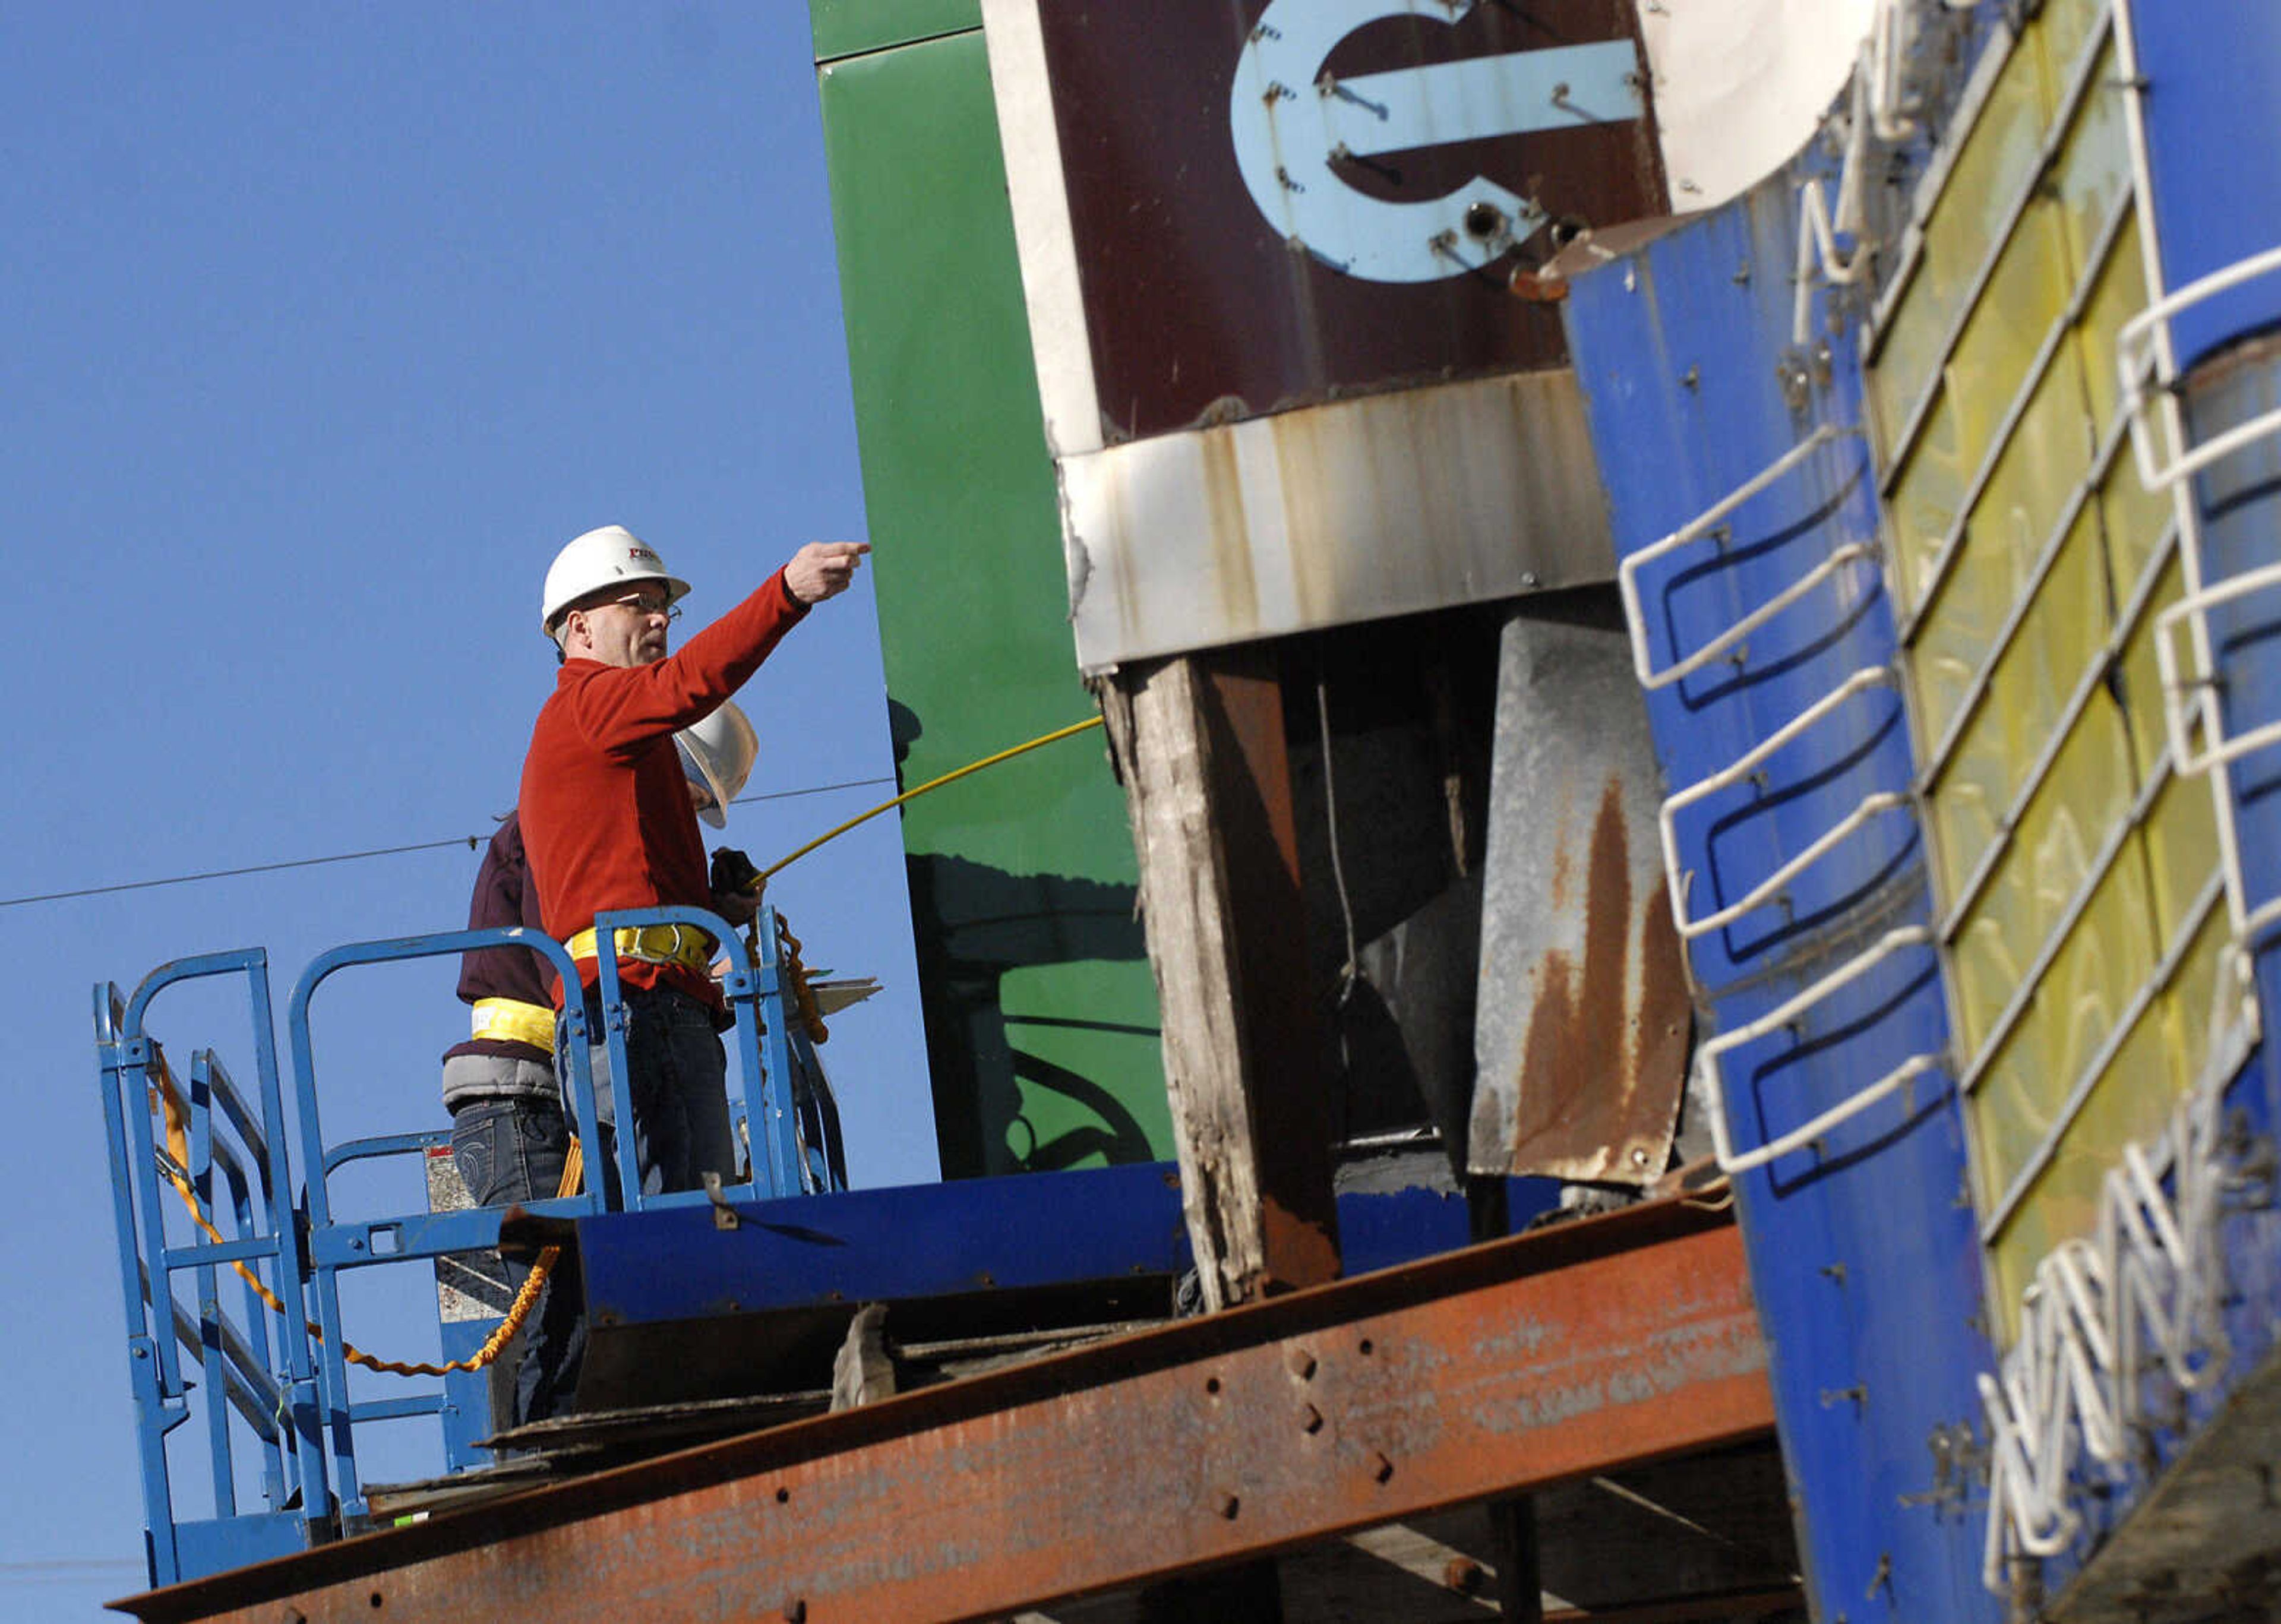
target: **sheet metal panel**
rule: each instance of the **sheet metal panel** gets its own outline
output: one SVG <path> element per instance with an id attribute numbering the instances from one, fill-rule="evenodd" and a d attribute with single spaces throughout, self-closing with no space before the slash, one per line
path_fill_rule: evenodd
<path id="1" fill-rule="evenodd" d="M 739 1203 L 738 1227 L 720 1229 L 709 1207 L 694 1206 L 583 1219 L 577 1232 L 589 1311 L 600 1323 L 628 1324 L 803 1305 L 996 1290 L 1138 1273 L 1173 1274 L 1188 1265 L 1176 1172 L 1167 1164 L 1150 1164 Z"/>
<path id="2" fill-rule="evenodd" d="M 1660 860 L 1659 770 L 1622 629 L 1541 618 L 1516 608 L 1502 631 L 1484 881 L 1473 1112 L 1467 1141 L 1471 1171 L 1641 1185 L 1659 1178 L 1669 1161 L 1689 1050 L 1692 1012 Z"/>
<path id="3" fill-rule="evenodd" d="M 1608 564 L 1556 312 L 1546 299 L 1515 298 L 1513 282 L 1579 231 L 1662 213 L 1666 202 L 1632 7 L 1626 0 L 1576 0 L 1553 19 L 1511 4 L 1420 8 L 1402 0 L 1193 0 L 1138 8 L 1092 0 L 989 0 L 985 14 L 1047 434 L 1060 467 L 1079 662 L 1093 672 L 1127 661 L 1604 579 Z"/>
<path id="4" fill-rule="evenodd" d="M 1936 847 L 1961 1058 L 1975 1077 L 1976 1190 L 1983 1214 L 2019 1225 L 1995 1249 L 1999 1322 L 2009 1333 L 2021 1288 L 2053 1241 L 2088 1226 L 2097 1191 L 2076 1156 L 2068 1180 L 2042 1188 L 2055 1160 L 2049 1141 L 2113 1063 L 2146 1059 L 2148 1044 L 2124 1027 L 2163 1021 L 2172 992 L 2146 989 L 2176 930 L 2193 929 L 2175 895 L 2167 919 L 2156 918 L 2146 832 L 2135 826 L 2160 767 L 2153 690 L 2137 682 L 2101 684 L 2111 661 L 2130 672 L 2161 599 L 2142 589 L 2165 515 L 2120 489 L 2136 477 L 2119 448 L 2114 334 L 2144 297 L 2129 205 L 2123 97 L 2099 10 L 2077 3 L 2025 24 L 1999 64 L 1949 176 L 1921 223 L 1924 253 L 1889 317 L 1902 342 L 1879 351 L 1871 384 L 1895 499 L 1896 576 L 1913 611 L 1907 661 Z M 2116 1117 L 2108 1091 L 2098 1119 L 2153 1132 L 2192 1070 L 2158 1063 L 2138 1111 Z M 2172 889 L 2203 890 L 2209 849 L 2186 859 L 2175 801 L 2163 836 Z"/>
<path id="5" fill-rule="evenodd" d="M 1776 367 L 1786 364 L 1796 224 L 1784 188 L 1773 184 L 1674 231 L 1607 269 L 1577 276 L 1569 302 L 1572 341 L 1620 344 L 1579 368 L 1619 551 L 1636 550 L 1680 528 L 1803 441 L 1824 412 L 1844 427 L 1826 384 L 1805 415 L 1791 413 Z M 1891 614 L 1874 559 L 1852 561 L 1748 638 L 1746 647 L 1651 694 L 1649 702 L 1668 793 L 1720 770 L 1891 650 Z M 1843 548 L 1877 544 L 1877 507 L 1866 445 L 1851 434 L 1827 444 L 1696 545 L 1647 570 L 1640 585 L 1652 657 L 1660 664 L 1703 646 Z M 1898 698 L 1888 688 L 1867 688 L 1767 762 L 1764 774 L 1720 791 L 1679 815 L 1691 915 L 1706 916 L 1742 897 L 1846 816 L 1867 794 L 1908 785 L 1909 746 Z M 1767 906 L 1692 944 L 1691 971 L 1707 994 L 1763 974 L 1915 863 L 1921 843 L 1906 818 L 1876 821 L 1797 878 L 1782 906 Z M 1797 359 L 1806 370 L 1848 364 L 1836 356 Z"/>
<path id="6" fill-rule="evenodd" d="M 1973 1373 L 1989 1367 L 1979 1250 L 1966 1207 L 1963 1129 L 1952 1084 L 1937 1071 L 1805 1148 L 1736 1179 L 1737 1202 L 1770 1342 L 1770 1370 L 1816 1616 L 1995 1620 L 2002 1608 L 1976 1581 L 1981 1488 L 1940 1464 L 1940 1446 L 1977 1411 Z M 1621 554 L 1674 532 L 1800 444 L 1818 423 L 1857 424 L 1864 409 L 1852 334 L 1842 326 L 1803 353 L 1791 349 L 1791 267 L 1798 244 L 1798 181 L 1829 171 L 1811 156 L 1763 188 L 1572 282 L 1566 318 Z M 1844 571 L 1751 637 L 1736 658 L 1649 695 L 1658 754 L 1672 792 L 1725 769 L 1857 672 L 1888 665 L 1897 652 L 1894 613 L 1875 568 Z M 1912 817 L 1875 820 L 1795 885 L 1790 903 L 1694 941 L 1691 965 L 1709 1030 L 1732 1030 L 1776 1008 L 1892 927 L 1931 923 L 1923 846 Z M 1727 533 L 1643 574 L 1643 601 L 1659 663 L 1701 646 L 1845 544 L 1876 540 L 1880 516 L 1867 446 L 1850 437 L 1834 442 L 1730 515 Z M 1741 894 L 1872 793 L 1907 788 L 1914 765 L 1905 715 L 1889 689 L 1871 687 L 1675 829 L 1700 913 Z M 1730 1054 L 1722 1068 L 1731 1129 L 1745 1149 L 1811 1118 L 1909 1058 L 1946 1048 L 1945 999 L 1931 951 L 1906 948 L 1787 1031 Z"/>
<path id="7" fill-rule="evenodd" d="M 1055 1598 L 1271 1551 L 1408 1514 L 1751 1435 L 1769 1423 L 1764 1354 L 1734 1232 L 1709 1216 L 1668 1203 L 1316 1290 L 535 1493 L 132 1601 L 143 1620 L 276 1620 L 288 1605 L 305 1620 L 464 1619 L 534 1612 L 556 1620 L 772 1618 L 924 1620 L 1000 1617 Z"/>
<path id="8" fill-rule="evenodd" d="M 2204 581 L 2213 584 L 2274 563 L 2281 554 L 2281 436 L 2255 443 L 2221 460 L 2198 477 Z M 2209 628 L 2226 729 L 2231 736 L 2241 736 L 2281 719 L 2281 591 L 2268 590 L 2211 609 Z M 2239 340 L 2231 351 L 2186 376 L 2183 395 L 2192 435 L 2199 441 L 2281 408 L 2281 344 L 2270 334 Z M 2246 901 L 2253 909 L 2281 893 L 2281 798 L 2273 794 L 2281 754 L 2270 749 L 2247 756 L 2232 775 Z M 2274 943 L 2260 940 L 2260 975 L 2268 973 Z"/>
<path id="9" fill-rule="evenodd" d="M 782 1308 L 855 1306 L 864 1302 L 1019 1291 L 1073 1282 L 1175 1277 L 1193 1264 L 1176 1164 L 1163 1163 L 736 1203 L 739 1226 L 723 1230 L 709 1207 L 684 1206 L 582 1220 L 577 1230 L 586 1302 L 598 1325 L 631 1326 L 759 1313 Z M 1348 1274 L 1359 1274 L 1461 1249 L 1473 1238 L 1463 1197 L 1415 1187 L 1381 1192 L 1349 1192 L 1337 1197 L 1342 1259 Z M 1543 1209 L 1549 1194 L 1542 1186 L 1515 1186 L 1508 1195 L 1516 1229 Z"/>
<path id="10" fill-rule="evenodd" d="M 980 0 L 808 0 L 816 59 L 823 62 L 980 27 Z"/>
<path id="11" fill-rule="evenodd" d="M 2280 1543 L 2269 1496 L 2240 1491 L 2266 1481 L 2272 1450 L 2277 1327 L 2281 1327 L 2281 1212 L 2268 1175 L 2239 1177 L 2215 1231 L 2224 1352 L 2201 1390 L 2184 1393 L 2161 1377 L 2144 1383 L 2151 1420 L 2138 1429 L 2138 1457 L 2116 1471 L 2083 1474 L 2082 1492 L 2071 1501 L 2086 1527 L 2070 1551 L 2045 1564 L 2049 1616 L 2069 1624 L 2176 1624 L 2207 1612 L 2213 1599 L 2269 1605 L 2259 1580 Z M 2281 450 L 2269 441 L 2221 461 L 2196 482 L 2204 576 L 2210 583 L 2276 561 L 2276 516 L 2281 494 Z M 2281 669 L 2275 665 L 2281 604 L 2262 593 L 2213 610 L 2210 624 L 2228 730 L 2236 733 L 2281 718 Z M 2137 1060 L 2142 1076 L 2164 1063 L 2178 1068 L 2201 1055 L 2223 994 L 2234 997 L 2234 984 L 2218 977 L 2217 950 L 2231 930 L 2221 909 L 2202 926 Z M 2187 376 L 2182 393 L 2193 436 L 2203 439 L 2281 405 L 2281 364 L 2271 341 L 2244 344 Z M 2232 777 L 2233 811 L 2241 844 L 2246 899 L 2252 911 L 2281 893 L 2281 831 L 2269 754 L 2248 757 Z M 2220 1097 L 2231 1141 L 2253 1160 L 2267 1153 L 2281 1114 L 2281 1068 L 2270 1037 L 2255 1048 Z M 2141 1092 L 2119 1087 L 2110 1073 L 2046 1183 L 2084 1183 L 2099 1173 L 2099 1151 L 2133 1133 L 2146 1143 Z M 2268 931 L 2254 953 L 2254 995 L 2262 1027 L 2269 1035 L 2281 986 L 2281 958 Z M 2207 802 L 2208 785 L 2199 777 L 2176 785 L 2177 814 L 2159 808 L 2149 830 L 2179 820 L 2172 833 L 2182 847 L 2194 841 L 2197 819 L 2184 809 Z M 2157 862 L 2157 895 L 2177 892 Z"/>
<path id="12" fill-rule="evenodd" d="M 2070 1458 L 2037 1458 L 2058 1478 L 2056 1504 L 2083 1528 L 2051 1560 L 2022 1562 L 2022 1582 L 2062 1592 L 2040 1617 L 2153 1620 L 2196 1615 L 2272 1541 L 2231 1527 L 2215 1494 L 2201 1512 L 2164 1474 L 2205 1445 L 2225 1391 L 2271 1344 L 2272 1195 L 2236 1176 L 2240 1207 L 2223 1223 L 2226 1338 L 2205 1342 L 2200 1320 L 2179 1333 L 2192 1355 L 2150 1343 L 2118 1374 L 2107 1332 L 2064 1379 L 2045 1343 L 2021 1334 L 2022 1296 L 2058 1288 L 2040 1267 L 2101 1224 L 2124 1149 L 2177 1142 L 2173 1102 L 2210 1079 L 2213 1047 L 2230 1021 L 2222 954 L 2230 930 L 2217 866 L 2219 829 L 2206 784 L 2177 778 L 2164 724 L 2153 628 L 2193 575 L 2172 550 L 2169 501 L 2142 489 L 2124 448 L 2115 335 L 2146 303 L 2145 198 L 2133 198 L 2124 116 L 2138 91 L 2119 74 L 2102 8 L 2076 1 L 2026 19 L 1922 232 L 1927 256 L 1891 313 L 1873 385 L 1894 499 L 1897 576 L 1915 618 L 1906 628 L 1920 746 L 1939 847 L 1938 891 L 1956 930 L 1948 961 L 1968 1087 L 1976 1202 L 1987 1241 L 1998 1329 L 2015 1393 L 2064 1380 L 2109 1383 L 2131 1444 L 2105 1464 L 2087 1460 L 2088 1421 Z M 2237 101 L 2238 62 L 2194 78 L 2198 54 L 2261 55 L 2265 17 L 2239 41 L 2200 8 L 2140 7 L 2140 68 L 2150 86 L 2149 142 L 2208 120 L 2203 83 Z M 2166 198 L 2160 161 L 2152 200 L 2161 236 L 2180 217 L 2190 259 L 2228 234 L 2199 218 L 2231 184 L 2215 153 L 2240 149 L 2202 130 L 2189 196 Z M 2229 1156 L 2250 1155 L 2271 1114 L 2272 1090 L 2256 1063 L 2226 1094 Z M 2202 431 L 2252 415 L 2270 391 L 2214 384 Z M 2229 662 L 2242 652 L 2217 633 L 2230 705 L 2281 675 Z M 2269 523 L 2257 539 L 2231 529 L 2236 569 L 2272 559 Z M 2207 1357 L 2199 1391 L 2184 1393 L 2160 1362 Z M 2208 1260 L 2192 1241 L 2181 1267 L 2200 1278 Z"/>

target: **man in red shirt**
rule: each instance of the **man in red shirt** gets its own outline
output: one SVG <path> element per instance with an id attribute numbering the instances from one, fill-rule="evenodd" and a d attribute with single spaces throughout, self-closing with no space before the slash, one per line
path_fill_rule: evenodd
<path id="1" fill-rule="evenodd" d="M 620 526 L 604 527 L 569 542 L 547 574 L 542 623 L 562 656 L 557 688 L 537 716 L 523 769 L 518 808 L 545 931 L 566 944 L 579 966 L 604 1123 L 614 1125 L 629 1102 L 644 1192 L 697 1188 L 707 1171 L 732 1179 L 738 1164 L 725 1095 L 725 1056 L 717 1035 L 729 1016 L 708 970 L 715 944 L 702 932 L 672 926 L 618 932 L 616 950 L 628 1009 L 626 1089 L 610 1087 L 599 1008 L 595 916 L 613 910 L 685 905 L 709 908 L 738 924 L 752 916 L 752 898 L 715 893 L 673 735 L 729 700 L 810 607 L 847 589 L 868 545 L 811 542 L 748 597 L 669 655 L 668 631 L 688 584 L 669 574 L 656 553 Z"/>

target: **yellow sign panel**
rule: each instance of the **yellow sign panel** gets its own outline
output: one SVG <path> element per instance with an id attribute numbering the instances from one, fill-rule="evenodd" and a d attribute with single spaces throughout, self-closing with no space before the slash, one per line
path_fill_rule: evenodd
<path id="1" fill-rule="evenodd" d="M 1979 1210 L 2007 1337 L 2020 1293 L 2051 1246 L 2091 1229 L 2103 1179 L 2126 1141 L 2151 1139 L 2197 1071 L 2225 919 L 2215 903 L 2214 816 L 2208 785 L 2171 775 L 2151 639 L 2153 617 L 2181 592 L 2169 499 L 2141 489 L 2122 441 L 2115 334 L 2146 301 L 2117 78 L 2103 6 L 2064 0 L 2030 22 L 1981 104 L 1923 228 L 1906 285 L 1888 311 L 1867 383 L 1885 475 L 1892 586 L 1904 618 L 1904 661 L 1931 839 Z"/>

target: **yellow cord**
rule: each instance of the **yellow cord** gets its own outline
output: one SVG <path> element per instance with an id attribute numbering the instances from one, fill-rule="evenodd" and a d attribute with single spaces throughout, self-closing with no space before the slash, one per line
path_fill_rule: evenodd
<path id="1" fill-rule="evenodd" d="M 473 1357 L 444 1364 L 384 1361 L 344 1342 L 344 1358 L 360 1366 L 390 1374 L 438 1376 L 455 1371 L 476 1371 L 493 1363 L 523 1322 L 558 1257 L 560 1247 L 544 1248 L 500 1324 Z M 1038 737 L 968 764 L 884 801 L 812 839 L 759 874 L 746 887 L 756 891 L 769 878 L 791 863 L 871 818 L 927 793 L 1023 754 L 1101 725 L 1103 718 L 1096 715 Z M 218 1245 L 225 1239 L 203 1210 L 184 1172 L 188 1163 L 187 1110 L 161 1054 L 156 1056 L 157 1093 L 164 1108 L 171 1165 L 165 1171 L 197 1226 Z M 823 1040 L 823 1023 L 799 959 L 800 943 L 784 930 L 796 990 L 796 1005 L 817 1043 Z M 583 1155 L 577 1140 L 572 1138 L 557 1195 L 576 1195 L 583 1179 Z M 284 1305 L 242 1260 L 231 1266 L 275 1313 L 284 1314 Z M 310 1335 L 322 1341 L 321 1329 L 313 1322 L 305 1322 Z"/>
<path id="2" fill-rule="evenodd" d="M 937 788 L 1038 747 L 1102 725 L 1102 716 L 1095 715 L 997 753 L 943 775 L 901 793 L 849 819 L 804 845 L 761 872 L 746 887 L 756 890 L 764 881 L 795 861 L 875 816 Z"/>
<path id="3" fill-rule="evenodd" d="M 746 892 L 757 893 L 769 878 L 794 862 L 871 818 L 927 793 L 1029 751 L 1102 725 L 1102 718 L 1097 715 L 1001 751 L 940 776 L 881 803 L 839 824 L 777 861 L 746 884 Z M 778 915 L 779 933 L 787 946 L 786 958 L 799 1012 L 808 1029 L 811 1041 L 820 1045 L 829 1037 L 800 957 L 800 942 L 792 936 Z M 758 960 L 757 918 L 746 926 L 746 941 L 749 952 Z"/>

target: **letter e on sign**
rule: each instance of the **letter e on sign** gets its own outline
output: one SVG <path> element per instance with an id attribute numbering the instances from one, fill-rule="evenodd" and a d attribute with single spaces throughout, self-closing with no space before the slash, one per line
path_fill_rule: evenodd
<path id="1" fill-rule="evenodd" d="M 1229 96 L 1229 130 L 1241 181 L 1259 212 L 1282 236 L 1334 270 L 1366 282 L 1401 283 L 1432 282 L 1488 265 L 1544 222 L 1535 203 L 1481 175 L 1430 201 L 1401 201 L 1372 196 L 1346 179 L 1357 165 L 1379 168 L 1389 154 L 1550 129 L 1637 120 L 1643 115 L 1636 55 L 1629 39 L 1525 50 L 1338 77 L 1326 65 L 1343 40 L 1371 23 L 1396 17 L 1454 25 L 1472 13 L 1479 0 L 1272 0 L 1241 48 Z"/>

